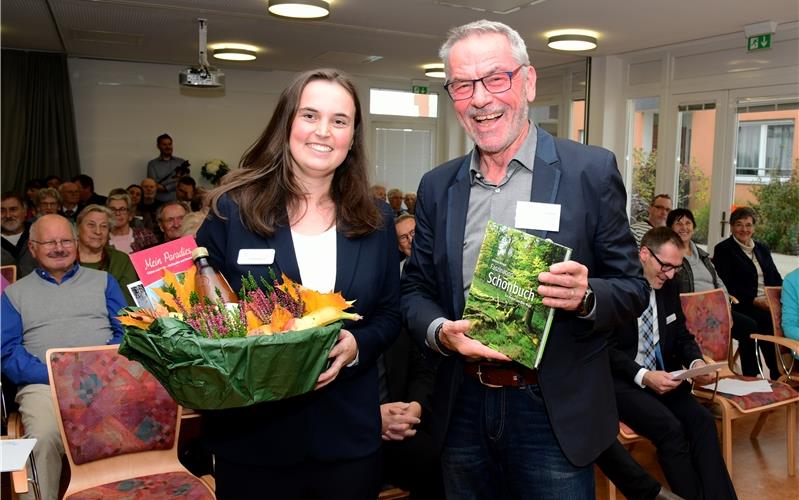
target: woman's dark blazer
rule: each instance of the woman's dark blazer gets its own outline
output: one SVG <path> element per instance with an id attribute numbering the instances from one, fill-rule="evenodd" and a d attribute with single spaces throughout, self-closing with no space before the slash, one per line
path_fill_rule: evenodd
<path id="1" fill-rule="evenodd" d="M 729 294 L 733 296 L 743 305 L 751 305 L 756 296 L 758 287 L 756 267 L 752 261 L 740 247 L 732 235 L 716 245 L 714 249 L 713 263 L 719 276 L 724 283 Z M 763 272 L 764 286 L 781 286 L 782 279 L 775 265 L 768 247 L 762 243 L 755 240 L 754 254 L 758 261 Z"/>
<path id="2" fill-rule="evenodd" d="M 349 300 L 355 299 L 354 310 L 364 318 L 357 322 L 346 322 L 344 327 L 353 334 L 358 344 L 358 361 L 355 366 L 342 369 L 335 381 L 320 390 L 281 401 L 260 404 L 238 409 L 203 412 L 203 433 L 212 452 L 232 462 L 264 465 L 297 463 L 308 458 L 327 461 L 360 458 L 377 452 L 381 446 L 378 382 L 376 360 L 395 340 L 399 332 L 399 282 L 396 232 L 387 205 L 383 204 L 383 228 L 359 238 L 349 238 L 337 231 L 337 263 L 335 289 Z M 224 275 L 235 290 L 240 289 L 241 277 L 249 273 L 269 279 L 268 266 L 238 265 L 237 260 L 240 249 L 258 248 L 275 250 L 274 270 L 276 277 L 283 273 L 296 282 L 301 282 L 289 226 L 280 226 L 272 237 L 265 238 L 248 230 L 241 221 L 237 205 L 226 196 L 219 200 L 219 208 L 224 220 L 211 214 L 197 232 L 197 244 L 208 248 L 211 264 Z"/>

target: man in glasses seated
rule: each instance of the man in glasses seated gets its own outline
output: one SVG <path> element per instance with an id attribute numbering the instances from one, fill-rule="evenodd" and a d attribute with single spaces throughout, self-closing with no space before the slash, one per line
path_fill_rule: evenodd
<path id="1" fill-rule="evenodd" d="M 645 276 L 651 287 L 649 305 L 638 320 L 616 330 L 609 340 L 611 360 L 619 418 L 639 434 L 651 440 L 656 447 L 661 468 L 673 492 L 687 499 L 701 498 L 734 499 L 736 495 L 721 454 L 713 417 L 691 394 L 691 383 L 675 379 L 668 373 L 683 368 L 695 368 L 705 364 L 696 341 L 686 327 L 676 284 L 672 279 L 682 266 L 681 239 L 668 227 L 650 229 L 642 238 L 639 256 Z M 699 384 L 713 383 L 711 374 L 695 378 Z"/>
<path id="2" fill-rule="evenodd" d="M 56 499 L 58 494 L 63 448 L 54 413 L 45 358 L 46 351 L 51 348 L 89 346 L 119 343 L 124 332 L 115 314 L 127 305 L 117 281 L 106 272 L 81 267 L 76 261 L 77 239 L 74 226 L 62 215 L 48 214 L 34 222 L 30 230 L 29 249 L 38 265 L 35 271 L 6 288 L 2 295 L 2 333 L 1 337 L 2 373 L 19 387 L 16 398 L 27 437 L 38 439 L 33 451 L 43 499 Z"/>
<path id="3" fill-rule="evenodd" d="M 632 232 L 637 244 L 641 245 L 641 240 L 644 234 L 652 228 L 665 226 L 668 215 L 672 209 L 672 202 L 671 197 L 666 193 L 655 195 L 648 209 L 648 216 L 647 220 L 642 221 L 632 224 L 630 228 Z"/>

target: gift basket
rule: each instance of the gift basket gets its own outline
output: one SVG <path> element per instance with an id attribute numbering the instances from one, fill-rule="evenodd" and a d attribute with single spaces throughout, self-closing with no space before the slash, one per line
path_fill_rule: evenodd
<path id="1" fill-rule="evenodd" d="M 359 320 L 360 315 L 345 312 L 352 304 L 337 293 L 321 293 L 308 289 L 286 277 L 256 280 L 251 275 L 243 279 L 237 303 L 227 301 L 233 295 L 220 273 L 209 285 L 206 269 L 195 256 L 197 265 L 177 275 L 165 269 L 163 279 L 152 291 L 161 300 L 152 308 L 128 307 L 118 316 L 126 331 L 119 350 L 122 355 L 139 362 L 158 379 L 176 401 L 184 407 L 203 410 L 234 408 L 296 396 L 312 390 L 319 376 L 327 366 L 329 351 L 335 343 L 344 320 Z"/>

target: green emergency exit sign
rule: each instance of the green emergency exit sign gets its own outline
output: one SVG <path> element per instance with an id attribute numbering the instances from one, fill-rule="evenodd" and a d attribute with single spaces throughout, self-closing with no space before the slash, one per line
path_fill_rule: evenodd
<path id="1" fill-rule="evenodd" d="M 417 94 L 428 94 L 428 88 L 427 86 L 413 85 L 412 88 L 412 93 Z"/>
<path id="2" fill-rule="evenodd" d="M 770 49 L 772 46 L 772 34 L 768 33 L 749 37 L 747 40 L 747 47 L 748 51 L 760 50 L 765 49 Z"/>

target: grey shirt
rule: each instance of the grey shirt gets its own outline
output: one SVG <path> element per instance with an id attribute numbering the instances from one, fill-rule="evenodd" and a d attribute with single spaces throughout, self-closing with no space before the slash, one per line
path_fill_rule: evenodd
<path id="1" fill-rule="evenodd" d="M 527 137 L 510 162 L 505 177 L 496 185 L 485 180 L 479 168 L 480 164 L 479 152 L 477 148 L 472 150 L 470 161 L 470 189 L 464 240 L 462 274 L 463 272 L 464 298 L 468 295 L 486 227 L 489 220 L 515 228 L 516 201 L 530 201 L 532 191 L 533 169 L 537 144 L 537 130 L 535 125 L 530 123 Z M 447 354 L 435 339 L 435 332 L 446 319 L 442 317 L 435 320 L 428 327 L 426 341 L 429 347 L 443 354 Z"/>
<path id="2" fill-rule="evenodd" d="M 530 124 L 528 135 L 522 145 L 509 163 L 505 177 L 496 186 L 485 179 L 480 171 L 479 153 L 476 148 L 472 151 L 470 169 L 471 186 L 464 238 L 463 267 L 464 298 L 468 295 L 488 220 L 511 227 L 515 227 L 516 201 L 529 201 L 532 189 L 533 171 L 537 141 L 537 131 L 535 125 Z"/>
<path id="3" fill-rule="evenodd" d="M 185 160 L 181 158 L 172 156 L 169 160 L 162 160 L 160 157 L 150 160 L 147 167 L 147 176 L 153 179 L 158 183 L 163 185 L 166 191 L 157 193 L 156 198 L 158 201 L 163 202 L 174 200 L 176 197 L 175 193 L 177 184 L 177 179 L 174 174 L 176 168 L 183 164 Z"/>

